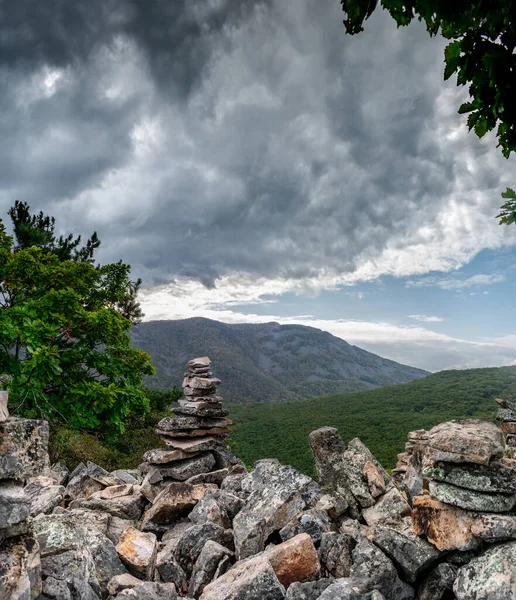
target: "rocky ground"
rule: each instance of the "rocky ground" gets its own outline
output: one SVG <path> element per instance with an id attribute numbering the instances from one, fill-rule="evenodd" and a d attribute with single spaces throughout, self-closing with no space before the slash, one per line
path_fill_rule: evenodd
<path id="1" fill-rule="evenodd" d="M 311 433 L 309 440 L 318 471 L 318 482 L 275 460 L 260 460 L 249 473 L 216 435 L 198 432 L 215 428 L 212 422 L 169 421 L 158 427 L 172 446 L 147 453 L 137 469 L 108 472 L 93 463 L 81 464 L 70 474 L 63 465 L 48 465 L 48 427 L 45 422 L 12 418 L 7 415 L 5 394 L 0 396 L 0 599 L 96 600 L 104 598 L 147 600 L 185 598 L 207 600 L 405 600 L 507 600 L 516 597 L 516 461 L 507 456 L 506 436 L 513 436 L 516 428 L 469 419 L 447 422 L 427 431 L 410 432 L 407 447 L 391 478 L 358 438 L 344 444 L 335 428 L 325 427 Z M 500 420 L 504 423 L 516 421 L 516 405 L 501 404 Z M 216 396 L 216 419 L 224 419 L 221 397 Z M 185 402 L 193 403 L 197 388 Z M 227 430 L 228 419 L 218 425 Z M 185 383 L 192 386 L 194 374 Z M 213 386 L 207 392 L 215 398 Z"/>

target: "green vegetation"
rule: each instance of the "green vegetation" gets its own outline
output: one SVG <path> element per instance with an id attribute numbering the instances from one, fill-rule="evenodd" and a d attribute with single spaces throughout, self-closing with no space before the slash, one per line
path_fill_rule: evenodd
<path id="1" fill-rule="evenodd" d="M 392 468 L 396 461 L 396 454 L 403 451 L 408 431 L 420 428 L 428 429 L 439 423 L 453 418 L 472 417 L 493 420 L 497 407 L 494 398 L 500 395 L 508 399 L 516 397 L 516 366 L 458 371 L 444 371 L 410 383 L 389 386 L 368 391 L 295 402 L 276 404 L 238 404 L 229 406 L 234 424 L 232 439 L 235 453 L 249 466 L 260 458 L 274 457 L 308 474 L 314 475 L 314 467 L 308 443 L 308 434 L 321 426 L 336 426 L 346 442 L 357 436 L 367 445 L 385 467 Z"/>
<path id="2" fill-rule="evenodd" d="M 104 434 L 114 434 L 122 431 L 130 415 L 142 415 L 149 411 L 149 399 L 142 390 L 142 376 L 154 373 L 149 355 L 131 346 L 128 330 L 142 315 L 135 297 L 140 283 L 130 281 L 130 266 L 120 263 L 94 266 L 94 255 L 100 243 L 95 233 L 81 249 L 80 238 L 70 236 L 57 238 L 54 234 L 55 220 L 42 214 L 32 216 L 26 204 L 17 202 L 9 212 L 13 222 L 15 238 L 8 236 L 0 219 L 0 370 L 2 386 L 9 391 L 10 411 L 27 417 L 39 417 L 66 424 L 70 429 L 91 430 Z"/>
<path id="3" fill-rule="evenodd" d="M 388 11 L 399 26 L 406 26 L 416 18 L 425 23 L 428 32 L 432 37 L 440 33 L 450 41 L 445 50 L 444 57 L 445 61 L 444 80 L 457 74 L 457 85 L 469 85 L 470 102 L 460 105 L 459 114 L 469 113 L 466 125 L 480 137 L 496 128 L 496 134 L 503 156 L 507 159 L 516 149 L 516 12 L 512 3 L 505 0 L 494 0 L 479 2 L 462 2 L 446 0 L 381 0 L 381 6 Z M 378 4 L 378 0 L 340 0 L 346 16 L 344 23 L 348 34 L 356 34 L 363 30 L 364 22 L 372 15 Z M 516 195 L 513 190 L 508 189 L 502 196 L 507 200 L 498 216 L 502 224 L 516 223 Z"/>

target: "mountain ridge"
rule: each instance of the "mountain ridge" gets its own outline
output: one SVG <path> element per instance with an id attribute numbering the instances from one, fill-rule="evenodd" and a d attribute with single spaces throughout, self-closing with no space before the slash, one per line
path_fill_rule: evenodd
<path id="1" fill-rule="evenodd" d="M 324 331 L 304 325 L 281 325 L 275 322 L 256 324 L 228 324 L 200 317 L 194 317 L 189 319 L 153 321 L 144 322 L 133 327 L 131 334 L 133 345 L 148 352 L 152 356 L 157 372 L 156 376 L 146 378 L 146 386 L 156 389 L 180 387 L 186 363 L 193 356 L 207 355 L 212 359 L 214 374 L 223 381 L 222 393 L 228 402 L 282 402 L 369 389 L 418 379 L 430 374 L 424 370 L 401 364 L 366 351 Z"/>

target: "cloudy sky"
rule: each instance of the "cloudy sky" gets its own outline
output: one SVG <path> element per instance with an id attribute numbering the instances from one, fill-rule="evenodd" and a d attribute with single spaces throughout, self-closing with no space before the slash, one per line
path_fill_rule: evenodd
<path id="1" fill-rule="evenodd" d="M 45 0 L 0 0 L 0 211 L 2 218 L 17 198 L 56 217 L 60 232 L 98 233 L 102 241 L 100 261 L 125 260 L 145 282 L 142 300 L 147 320 L 204 316 L 230 322 L 298 322 L 324 329 L 368 350 L 426 369 L 516 364 L 516 227 L 500 227 L 495 218 L 503 189 L 514 184 L 515 159 L 503 160 L 492 135 L 479 142 L 455 112 L 467 93 L 451 80 L 443 83 L 443 39 L 430 39 L 419 23 L 399 31 L 387 15 L 377 12 L 359 37 L 345 36 L 339 0 L 173 0 Z"/>

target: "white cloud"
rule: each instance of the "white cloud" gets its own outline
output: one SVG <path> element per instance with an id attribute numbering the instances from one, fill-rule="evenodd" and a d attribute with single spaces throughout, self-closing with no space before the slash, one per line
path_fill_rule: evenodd
<path id="1" fill-rule="evenodd" d="M 444 290 L 456 291 L 478 286 L 482 286 L 491 285 L 503 282 L 507 279 L 503 273 L 496 273 L 494 274 L 477 274 L 465 279 L 461 279 L 454 277 L 437 277 L 435 276 L 422 278 L 417 280 L 410 280 L 406 282 L 406 287 L 437 287 Z M 474 292 L 469 295 L 475 295 Z M 489 292 L 483 292 L 486 294 Z"/>
<path id="2" fill-rule="evenodd" d="M 435 316 L 421 315 L 409 315 L 409 318 L 422 322 L 432 323 L 435 322 L 443 322 L 444 320 L 443 318 Z"/>

